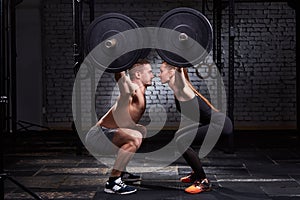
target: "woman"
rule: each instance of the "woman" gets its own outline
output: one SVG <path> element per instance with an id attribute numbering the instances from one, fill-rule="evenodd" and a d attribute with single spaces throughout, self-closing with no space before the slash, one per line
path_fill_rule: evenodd
<path id="1" fill-rule="evenodd" d="M 172 66 L 165 62 L 163 62 L 160 67 L 160 72 L 159 76 L 163 84 L 167 83 L 174 92 L 176 107 L 179 112 L 196 123 L 193 125 L 177 131 L 176 136 L 177 136 L 176 141 L 179 151 L 183 152 L 183 157 L 193 170 L 188 176 L 181 178 L 181 182 L 189 183 L 193 183 L 190 187 L 186 188 L 185 192 L 193 194 L 211 190 L 211 183 L 207 178 L 202 166 L 200 159 L 197 153 L 190 145 L 191 143 L 186 141 L 192 136 L 193 143 L 202 143 L 210 125 L 213 127 L 221 127 L 221 129 L 215 129 L 222 131 L 221 134 L 232 134 L 232 124 L 229 118 L 212 106 L 213 105 L 194 88 L 189 80 L 188 74 L 186 69 Z M 187 143 L 189 146 L 186 146 Z"/>

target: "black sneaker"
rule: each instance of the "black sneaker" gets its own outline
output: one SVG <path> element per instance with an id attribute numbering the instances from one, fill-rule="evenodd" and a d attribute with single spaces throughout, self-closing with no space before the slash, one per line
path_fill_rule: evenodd
<path id="1" fill-rule="evenodd" d="M 121 175 L 123 181 L 126 182 L 132 182 L 141 181 L 141 177 L 137 175 L 132 174 L 128 172 L 122 172 Z"/>
<path id="2" fill-rule="evenodd" d="M 136 192 L 138 190 L 135 188 L 127 185 L 122 181 L 121 177 L 120 177 L 113 181 L 107 181 L 105 187 L 104 192 L 112 194 L 131 194 Z"/>

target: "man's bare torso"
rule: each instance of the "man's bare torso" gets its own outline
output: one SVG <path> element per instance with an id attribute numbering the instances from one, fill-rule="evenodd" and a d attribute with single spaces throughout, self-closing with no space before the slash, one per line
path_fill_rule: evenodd
<path id="1" fill-rule="evenodd" d="M 137 90 L 136 94 L 128 99 L 129 98 L 126 98 L 122 99 L 120 96 L 116 102 L 108 112 L 101 118 L 97 124 L 98 126 L 102 126 L 108 128 L 128 128 L 135 127 L 135 126 L 138 122 L 142 116 L 145 110 L 146 106 L 146 101 L 145 96 L 143 91 L 139 90 Z"/>

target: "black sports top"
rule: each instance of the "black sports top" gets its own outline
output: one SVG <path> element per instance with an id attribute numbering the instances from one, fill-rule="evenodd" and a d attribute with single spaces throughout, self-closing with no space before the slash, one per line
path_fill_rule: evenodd
<path id="1" fill-rule="evenodd" d="M 195 96 L 193 99 L 186 101 L 179 101 L 175 96 L 175 99 L 176 109 L 182 114 L 188 118 L 194 121 L 199 122 L 202 124 L 207 124 L 210 122 L 212 111 L 211 107 L 200 97 L 196 95 Z M 200 117 L 199 115 L 200 113 Z"/>

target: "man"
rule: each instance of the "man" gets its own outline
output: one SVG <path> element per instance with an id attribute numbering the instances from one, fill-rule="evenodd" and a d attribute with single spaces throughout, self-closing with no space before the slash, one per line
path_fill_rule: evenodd
<path id="1" fill-rule="evenodd" d="M 145 91 L 148 86 L 152 85 L 152 80 L 154 77 L 151 66 L 147 60 L 139 60 L 128 72 L 130 77 L 126 76 L 125 72 L 115 73 L 115 79 L 118 83 L 120 94 L 116 102 L 102 118 L 97 123 L 89 132 L 86 137 L 86 142 L 90 144 L 96 145 L 97 137 L 102 136 L 99 134 L 105 134 L 110 141 L 117 147 L 117 154 L 115 162 L 108 181 L 106 183 L 104 191 L 107 193 L 130 194 L 136 192 L 136 188 L 127 185 L 123 182 L 122 177 L 126 167 L 134 154 L 139 148 L 142 142 L 143 137 L 146 135 L 146 128 L 138 123 L 144 112 L 146 107 Z"/>

